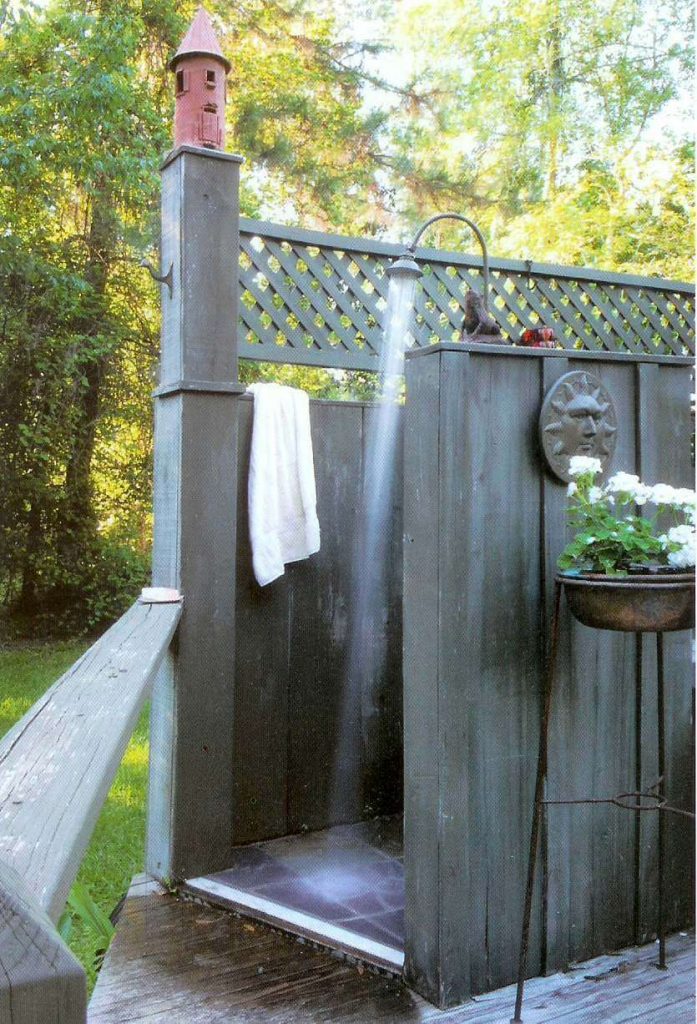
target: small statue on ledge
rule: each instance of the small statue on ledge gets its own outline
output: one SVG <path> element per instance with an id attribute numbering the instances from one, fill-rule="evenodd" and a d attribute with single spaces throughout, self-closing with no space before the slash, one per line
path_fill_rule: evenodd
<path id="1" fill-rule="evenodd" d="M 470 343 L 499 344 L 510 344 L 507 340 L 503 338 L 501 329 L 494 319 L 485 307 L 483 297 L 472 290 L 468 290 L 465 297 L 465 316 L 463 324 L 463 332 L 462 341 Z"/>

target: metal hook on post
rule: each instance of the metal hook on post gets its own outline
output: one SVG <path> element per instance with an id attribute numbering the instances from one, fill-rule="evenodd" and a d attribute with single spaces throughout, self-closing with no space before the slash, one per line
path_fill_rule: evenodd
<path id="1" fill-rule="evenodd" d="M 173 290 L 173 263 L 170 263 L 169 269 L 165 275 L 160 275 L 147 259 L 142 259 L 139 265 L 144 268 L 147 269 L 153 279 L 157 282 L 165 284 L 168 288 L 170 297 L 172 296 Z"/>

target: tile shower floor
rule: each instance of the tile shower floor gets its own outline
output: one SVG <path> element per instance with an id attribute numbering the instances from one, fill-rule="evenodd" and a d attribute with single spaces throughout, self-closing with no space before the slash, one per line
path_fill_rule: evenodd
<path id="1" fill-rule="evenodd" d="M 185 889 L 214 903 L 220 903 L 330 946 L 393 969 L 402 970 L 404 931 L 404 893 L 402 815 L 336 827 L 236 848 L 231 866 L 226 870 L 188 881 Z"/>

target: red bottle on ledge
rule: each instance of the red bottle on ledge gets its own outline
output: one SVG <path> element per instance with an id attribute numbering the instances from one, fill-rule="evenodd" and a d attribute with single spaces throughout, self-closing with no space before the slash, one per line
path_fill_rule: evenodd
<path id="1" fill-rule="evenodd" d="M 521 336 L 520 344 L 526 347 L 549 348 L 555 348 L 557 343 L 555 334 L 553 329 L 548 327 L 526 329 Z"/>

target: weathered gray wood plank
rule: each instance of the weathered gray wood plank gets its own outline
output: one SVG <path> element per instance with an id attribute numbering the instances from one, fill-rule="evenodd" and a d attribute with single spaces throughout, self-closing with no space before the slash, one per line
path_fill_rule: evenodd
<path id="1" fill-rule="evenodd" d="M 0 861 L 0 1020 L 5 1024 L 84 1024 L 86 1009 L 86 983 L 84 970 L 63 942 L 46 913 L 42 910 L 17 873 Z"/>
<path id="2" fill-rule="evenodd" d="M 292 833 L 362 818 L 361 700 L 354 680 L 348 679 L 353 560 L 357 511 L 360 500 L 362 421 L 363 410 L 359 407 L 325 407 L 312 402 L 311 421 L 321 543 L 320 551 L 307 560 L 288 567 L 290 612 L 288 639 L 289 674 L 288 759 L 288 831 Z"/>
<path id="3" fill-rule="evenodd" d="M 368 1024 L 509 1024 L 514 996 L 512 987 L 492 992 L 456 1009 L 442 1012 L 410 993 L 397 979 L 373 973 L 258 924 L 196 903 L 180 903 L 168 895 L 150 895 L 129 899 L 89 1007 L 89 1024 L 256 1024 L 327 1024 Z M 626 1022 L 689 1024 L 693 1021 L 694 943 L 691 937 L 673 936 L 669 941 L 670 971 L 658 972 L 653 966 L 655 946 L 636 948 L 579 965 L 570 972 L 529 981 L 524 1012 L 526 1024 L 615 1024 Z"/>
<path id="4" fill-rule="evenodd" d="M 434 838 L 417 853 L 425 863 L 412 867 L 416 875 L 434 876 L 431 885 L 415 894 L 420 904 L 435 898 L 437 927 L 427 951 L 420 934 L 427 911 L 407 907 L 407 920 L 414 914 L 414 933 L 407 932 L 407 965 L 412 941 L 430 957 L 417 980 L 423 992 L 445 1007 L 512 978 L 519 939 L 538 724 L 537 696 L 541 677 L 539 633 L 539 543 L 540 495 L 533 439 L 538 408 L 538 366 L 531 363 L 514 379 L 496 358 L 464 351 L 443 353 L 436 393 L 418 392 L 418 369 L 414 369 L 408 405 L 422 403 L 420 428 L 437 436 L 438 455 L 427 452 L 418 436 L 406 435 L 405 494 L 409 495 L 421 473 L 435 472 L 435 514 L 412 504 L 404 526 L 408 540 L 417 532 L 409 557 L 419 564 L 418 587 L 413 597 L 407 592 L 405 563 L 405 654 L 411 648 L 407 603 L 414 600 L 410 618 L 434 605 L 436 620 L 418 641 L 428 652 L 435 680 L 433 690 L 413 680 L 420 700 L 405 693 L 405 700 L 414 700 L 419 715 L 435 714 L 435 732 L 410 752 L 407 734 L 405 808 L 425 775 L 432 778 L 435 790 L 422 813 Z M 427 602 L 418 597 L 427 585 L 435 587 L 435 597 Z M 539 947 L 539 929 L 536 922 L 534 944 Z M 410 823 L 405 821 L 407 852 Z"/>
<path id="5" fill-rule="evenodd" d="M 372 559 L 380 564 L 376 567 L 367 564 L 366 552 L 354 545 L 354 593 L 358 583 L 355 577 L 356 571 L 380 599 L 376 601 L 375 635 L 380 639 L 374 657 L 365 659 L 366 665 L 372 667 L 372 678 L 364 677 L 362 682 L 361 705 L 362 788 L 361 817 L 398 813 L 403 810 L 403 744 L 402 731 L 403 697 L 402 643 L 403 505 L 403 444 L 404 418 L 402 408 L 396 410 L 396 449 L 392 466 L 387 471 L 385 485 L 389 502 L 389 511 L 381 536 L 373 542 Z M 377 407 L 365 406 L 363 410 L 362 451 L 363 478 L 369 471 L 370 450 L 381 414 Z"/>
<path id="6" fill-rule="evenodd" d="M 415 653 L 407 631 L 415 628 L 419 650 L 422 739 L 406 740 L 405 842 L 408 866 L 412 774 L 423 787 L 424 765 L 431 765 L 434 794 L 423 813 L 431 832 L 420 848 L 419 889 L 410 896 L 407 865 L 407 916 L 420 924 L 407 934 L 407 973 L 420 990 L 445 1003 L 443 970 L 478 992 L 504 981 L 517 949 L 519 920 L 509 910 L 525 890 L 519 870 L 527 851 L 532 805 L 524 766 L 536 753 L 537 710 L 529 695 L 539 692 L 543 658 L 540 626 L 548 625 L 556 560 L 565 543 L 566 486 L 545 473 L 534 442 L 541 398 L 557 377 L 575 367 L 597 372 L 614 397 L 620 426 L 612 471 L 634 471 L 637 461 L 634 365 L 610 358 L 525 360 L 507 361 L 486 350 L 440 346 L 438 350 L 408 361 L 407 425 L 418 421 L 410 404 L 422 401 L 416 367 L 439 358 L 449 361 L 429 399 L 431 417 L 439 404 L 438 489 L 438 548 L 437 621 L 424 628 L 409 618 L 413 598 L 405 588 L 405 699 L 409 700 L 410 659 Z M 637 786 L 636 638 L 581 627 L 562 605 L 561 641 L 551 720 L 548 799 L 608 796 Z M 637 914 L 639 827 L 635 817 L 617 807 L 548 807 L 541 868 L 545 879 L 545 934 L 542 947 L 548 968 L 632 941 Z M 673 770 L 681 800 L 689 802 L 689 694 L 682 693 L 670 714 L 677 745 Z M 674 829 L 670 856 L 676 881 L 670 919 L 673 927 L 689 919 L 684 902 L 690 887 L 678 881 L 677 863 L 687 875 L 686 836 Z M 406 494 L 419 473 L 432 472 L 437 459 L 407 430 Z M 682 417 L 688 405 L 670 393 L 661 400 L 676 411 L 667 421 L 665 447 L 688 453 Z M 421 545 L 436 536 L 426 502 L 423 509 L 408 504 L 405 534 L 408 556 L 413 521 Z M 428 671 L 435 673 L 440 740 L 424 731 Z M 498 792 L 508 772 L 501 751 L 521 758 L 516 781 L 502 798 Z M 670 388 L 684 391 L 689 382 L 685 368 L 657 364 L 652 373 L 671 371 Z M 677 675 L 684 673 L 687 659 L 677 637 L 666 639 Z M 423 923 L 430 921 L 425 904 L 436 899 L 438 923 L 429 946 L 424 946 Z M 409 960 L 412 941 L 428 968 L 419 975 Z M 421 557 L 419 587 L 433 574 L 433 558 Z M 508 907 L 498 906 L 492 880 L 507 893 Z M 435 661 L 430 644 L 432 630 L 440 630 L 440 648 Z M 540 939 L 534 936 L 529 968 L 534 974 Z M 423 411 L 418 428 L 432 437 L 433 428 Z M 507 823 L 489 840 L 490 821 Z M 518 377 L 522 365 L 530 365 L 530 379 Z M 422 772 L 413 770 L 418 752 L 423 758 Z M 435 806 L 443 812 L 441 826 L 433 815 Z M 516 654 L 507 676 L 510 651 Z"/>
<path id="7" fill-rule="evenodd" d="M 538 407 L 538 367 L 531 364 L 520 376 L 512 377 L 501 361 L 483 354 L 445 357 L 442 370 L 441 407 L 440 629 L 441 633 L 441 775 L 443 794 L 441 914 L 453 933 L 448 958 L 450 969 L 457 972 L 462 941 L 469 941 L 470 970 L 465 995 L 510 982 L 518 948 L 522 905 L 516 906 L 512 894 L 522 894 L 538 731 L 537 697 L 542 676 L 539 637 L 539 540 L 540 496 L 533 444 Z M 469 848 L 469 888 L 459 890 L 456 848 L 466 843 Z M 468 908 L 465 925 L 458 905 L 463 899 Z M 539 944 L 536 914 L 532 949 Z M 468 790 L 464 804 L 458 794 L 463 786 Z"/>
<path id="8" fill-rule="evenodd" d="M 692 486 L 693 474 L 689 453 L 690 419 L 690 378 L 668 366 L 640 366 L 636 370 L 639 390 L 638 413 L 638 436 L 641 455 L 640 466 L 642 478 L 651 484 L 660 481 L 679 486 Z M 667 792 L 671 803 L 689 809 L 693 807 L 694 795 L 692 786 L 693 760 L 692 734 L 693 668 L 691 664 L 691 636 L 686 631 L 664 637 L 665 672 Z M 687 819 L 666 816 L 667 837 L 666 910 L 668 924 L 682 923 L 691 918 L 693 873 L 692 830 Z M 641 698 L 643 707 L 641 769 L 641 786 L 654 785 L 658 776 L 656 752 L 656 642 L 653 636 L 645 635 L 642 640 Z M 656 816 L 644 814 L 641 819 L 638 934 L 641 939 L 655 935 L 657 918 L 657 875 L 658 825 Z"/>
<path id="9" fill-rule="evenodd" d="M 541 865 L 545 899 L 544 906 L 545 961 L 541 967 L 553 970 L 565 967 L 568 961 L 568 938 L 570 902 L 569 876 L 574 860 L 565 854 L 571 845 L 569 812 L 562 808 L 551 811 L 554 816 L 551 833 L 548 811 L 544 811 L 541 845 Z M 565 526 L 566 488 L 547 468 L 538 440 L 538 461 L 542 493 L 542 531 L 543 555 L 540 568 L 543 579 L 540 625 L 540 636 L 545 667 L 549 656 L 551 623 L 554 607 L 554 582 L 557 558 L 567 541 L 567 530 Z M 559 700 L 558 685 L 569 676 L 570 650 L 569 646 L 570 616 L 562 601 L 555 687 L 552 696 L 548 759 L 550 764 L 564 764 L 566 741 L 569 728 L 569 703 Z M 569 371 L 568 358 L 540 360 L 540 408 L 548 391 L 558 379 Z"/>
<path id="10" fill-rule="evenodd" d="M 287 831 L 288 777 L 288 662 L 289 610 L 288 577 L 284 576 L 265 587 L 259 587 L 254 576 L 249 532 L 247 484 L 253 416 L 253 399 L 239 402 L 239 466 L 237 504 L 238 525 L 237 542 L 236 623 L 237 640 L 235 659 L 232 781 L 233 785 L 233 843 L 238 844 L 262 838 L 284 835 Z M 263 739 L 260 743 L 259 729 L 263 727 Z"/>
<path id="11" fill-rule="evenodd" d="M 637 789 L 654 785 L 658 777 L 657 757 L 656 686 L 656 641 L 654 635 L 645 634 L 636 636 L 637 652 L 637 700 L 640 712 L 640 742 L 637 754 Z M 637 471 L 643 482 L 654 483 L 659 481 L 659 447 L 657 441 L 657 423 L 660 419 L 660 398 L 658 390 L 660 366 L 640 364 L 635 368 L 637 407 L 636 417 Z M 656 934 L 657 914 L 657 876 L 658 820 L 655 814 L 641 814 L 638 821 L 639 843 L 636 920 L 636 941 L 647 941 Z"/>
<path id="12" fill-rule="evenodd" d="M 389 529 L 388 588 L 386 607 L 380 613 L 388 641 L 387 661 L 377 687 L 378 715 L 355 682 L 348 679 L 349 619 L 355 574 L 367 571 L 355 543 L 355 528 L 360 502 L 365 404 L 311 402 L 310 409 L 322 544 L 319 552 L 307 560 L 288 566 L 283 577 L 261 589 L 253 577 L 247 518 L 247 479 L 253 403 L 244 398 L 240 403 L 237 588 L 237 635 L 233 756 L 233 843 L 241 843 L 401 810 L 401 458 L 394 469 L 400 492 Z M 261 720 L 264 724 L 264 742 L 258 742 Z"/>
<path id="13" fill-rule="evenodd" d="M 694 786 L 693 705 L 695 680 L 692 641 L 694 634 L 688 630 L 664 635 L 666 728 L 666 791 L 672 804 L 694 811 Z M 678 486 L 694 487 L 694 469 L 691 462 L 689 441 L 693 428 L 690 411 L 692 383 L 687 373 L 675 372 L 676 367 L 664 366 L 659 369 L 657 394 L 658 402 L 654 423 L 658 433 L 654 443 L 658 451 L 657 479 Z M 689 820 L 667 815 L 665 824 L 667 837 L 666 908 L 666 923 L 669 928 L 674 928 L 694 919 L 694 830 Z M 647 679 L 646 686 L 656 687 Z"/>
<path id="14" fill-rule="evenodd" d="M 6 736 L 0 746 L 0 860 L 14 867 L 38 902 L 54 921 L 60 915 L 90 836 L 149 689 L 151 679 L 169 645 L 181 613 L 180 604 L 154 605 L 135 604 L 29 711 Z"/>
<path id="15" fill-rule="evenodd" d="M 548 788 L 548 799 L 568 799 L 611 795 L 635 787 L 635 640 L 628 635 L 586 629 L 571 618 L 564 607 L 560 648 L 552 711 Z M 636 841 L 636 824 L 630 814 L 613 807 L 580 805 L 547 808 L 549 855 L 549 909 L 548 964 L 553 967 L 631 941 L 633 936 Z M 630 367 L 598 362 L 592 370 L 604 381 L 615 401 L 620 425 L 612 470 L 633 471 L 635 462 L 633 373 Z M 548 486 L 558 492 L 554 517 L 547 515 L 544 529 L 556 538 L 556 552 L 550 551 L 549 573 L 564 544 L 563 509 L 566 503 L 563 485 L 551 479 Z M 570 361 L 569 370 L 588 366 Z"/>
<path id="16" fill-rule="evenodd" d="M 404 454 L 403 670 L 404 674 L 404 775 L 405 977 L 418 992 L 437 993 L 440 987 L 438 784 L 438 582 L 433 560 L 439 532 L 439 397 L 440 355 L 421 360 L 407 361 Z"/>

